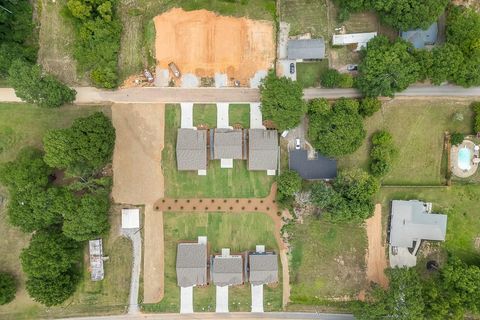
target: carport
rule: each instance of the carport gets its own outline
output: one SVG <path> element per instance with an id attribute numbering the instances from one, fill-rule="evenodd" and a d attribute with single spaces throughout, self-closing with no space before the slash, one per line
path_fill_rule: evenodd
<path id="1" fill-rule="evenodd" d="M 289 152 L 289 168 L 297 172 L 303 179 L 310 180 L 328 180 L 335 179 L 337 175 L 337 164 L 335 159 L 328 158 L 320 155 L 316 153 L 314 159 L 309 159 L 307 150 L 302 149 L 300 150 L 293 150 Z"/>

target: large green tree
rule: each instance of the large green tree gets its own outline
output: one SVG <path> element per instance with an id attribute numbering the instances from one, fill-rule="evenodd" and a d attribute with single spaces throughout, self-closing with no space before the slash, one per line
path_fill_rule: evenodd
<path id="1" fill-rule="evenodd" d="M 15 297 L 16 289 L 16 285 L 14 276 L 8 273 L 2 272 L 0 272 L 0 305 L 3 305 L 8 303 L 12 301 Z"/>
<path id="2" fill-rule="evenodd" d="M 364 95 L 369 97 L 386 96 L 392 96 L 397 92 L 405 90 L 408 86 L 421 78 L 420 67 L 415 58 L 411 44 L 399 39 L 392 43 L 384 36 L 378 36 L 369 41 L 367 48 L 362 51 L 363 58 L 359 66 L 359 75 L 357 78 L 357 87 Z"/>
<path id="3" fill-rule="evenodd" d="M 340 99 L 331 107 L 325 99 L 315 99 L 310 102 L 309 111 L 309 125 L 308 132 L 309 140 L 312 144 L 321 154 L 329 156 L 340 156 L 352 153 L 359 148 L 362 144 L 366 134 L 363 125 L 363 119 L 358 110 L 359 106 L 358 101 L 349 99 Z"/>
<path id="4" fill-rule="evenodd" d="M 300 84 L 285 77 L 278 78 L 273 72 L 270 72 L 267 77 L 263 79 L 260 87 L 261 99 L 261 109 L 263 117 L 273 121 L 279 130 L 287 130 L 295 127 L 300 123 L 302 116 L 307 112 L 307 107 L 303 99 L 303 90 Z"/>
<path id="5" fill-rule="evenodd" d="M 464 63 L 464 57 L 462 52 L 458 46 L 448 43 L 443 46 L 439 47 L 435 47 L 432 51 L 432 64 L 430 70 L 430 79 L 433 84 L 439 85 L 443 82 L 447 81 L 455 81 L 461 67 Z"/>
<path id="6" fill-rule="evenodd" d="M 299 174 L 292 170 L 284 170 L 277 178 L 277 200 L 281 203 L 285 203 L 294 198 L 295 193 L 299 192 L 302 186 L 302 180 Z"/>

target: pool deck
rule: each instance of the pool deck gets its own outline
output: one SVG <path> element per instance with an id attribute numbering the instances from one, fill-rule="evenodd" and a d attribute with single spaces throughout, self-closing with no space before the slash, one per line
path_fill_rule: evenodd
<path id="1" fill-rule="evenodd" d="M 473 159 L 472 158 L 471 168 L 468 170 L 463 170 L 458 167 L 458 153 L 460 149 L 466 147 L 470 149 L 472 156 L 474 153 L 474 148 L 475 144 L 469 140 L 464 140 L 460 145 L 451 147 L 450 157 L 451 163 L 451 168 L 452 174 L 458 177 L 462 178 L 466 178 L 471 176 L 477 171 L 478 165 L 477 163 L 473 163 Z"/>

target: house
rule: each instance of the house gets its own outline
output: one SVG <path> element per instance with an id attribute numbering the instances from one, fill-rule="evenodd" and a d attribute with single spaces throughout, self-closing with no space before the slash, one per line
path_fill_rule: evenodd
<path id="1" fill-rule="evenodd" d="M 435 21 L 429 28 L 425 30 L 421 29 L 410 30 L 401 32 L 401 37 L 405 40 L 413 44 L 416 49 L 424 48 L 429 45 L 433 45 L 437 42 L 438 32 L 438 25 Z"/>
<path id="2" fill-rule="evenodd" d="M 243 130 L 220 129 L 216 129 L 214 133 L 213 140 L 214 140 L 213 157 L 215 159 L 221 160 L 221 168 L 233 168 L 233 160 L 239 160 L 244 159 L 243 144 Z"/>
<path id="3" fill-rule="evenodd" d="M 177 277 L 177 283 L 179 287 L 186 287 L 207 285 L 208 281 L 207 276 L 207 241 L 206 237 L 199 237 L 197 243 L 179 243 L 177 246 L 176 271 Z"/>
<path id="4" fill-rule="evenodd" d="M 278 153 L 279 149 L 278 132 L 275 130 L 253 129 L 249 129 L 249 140 L 248 169 L 254 171 L 267 171 L 267 175 L 275 175 L 278 164 Z"/>
<path id="5" fill-rule="evenodd" d="M 198 175 L 206 175 L 207 163 L 207 130 L 200 130 L 180 128 L 177 133 L 176 155 L 177 157 L 177 169 L 180 171 L 198 171 Z"/>
<path id="6" fill-rule="evenodd" d="M 390 255 L 390 263 L 391 267 L 416 266 L 416 255 L 420 247 L 422 240 L 445 241 L 447 221 L 447 216 L 442 214 L 437 214 L 431 213 L 432 204 L 423 202 L 416 200 L 403 201 L 399 200 L 393 200 L 391 204 L 391 215 L 389 235 Z"/>
<path id="7" fill-rule="evenodd" d="M 99 281 L 104 279 L 104 267 L 103 246 L 102 239 L 97 239 L 95 240 L 89 240 L 89 254 L 90 268 L 89 268 L 91 275 L 91 281 Z"/>
<path id="8" fill-rule="evenodd" d="M 258 246 L 255 252 L 249 254 L 248 258 L 249 258 L 248 264 L 249 266 L 249 282 L 253 285 L 258 285 L 269 284 L 278 282 L 278 258 L 276 253 L 272 252 L 265 252 L 265 246 Z"/>
<path id="9" fill-rule="evenodd" d="M 287 47 L 287 56 L 288 60 L 319 60 L 325 58 L 325 44 L 323 39 L 300 39 L 298 40 L 288 40 Z"/>
<path id="10" fill-rule="evenodd" d="M 289 169 L 296 171 L 303 179 L 308 180 L 331 180 L 336 178 L 337 174 L 337 164 L 336 160 L 322 156 L 317 153 L 314 154 L 314 158 L 310 159 L 308 156 L 308 151 L 303 149 L 298 150 L 293 150 L 289 151 Z"/>
<path id="11" fill-rule="evenodd" d="M 359 33 L 345 34 L 333 35 L 332 44 L 332 45 L 337 46 L 341 46 L 353 44 L 357 44 L 355 51 L 358 51 L 367 46 L 368 41 L 369 41 L 377 35 L 377 32 L 370 32 L 368 33 Z"/>
<path id="12" fill-rule="evenodd" d="M 243 265 L 243 257 L 240 255 L 230 255 L 230 249 L 226 249 L 224 248 L 221 255 L 217 255 L 213 257 L 211 271 L 213 284 L 222 287 L 226 286 L 239 285 L 243 284 L 244 280 Z"/>

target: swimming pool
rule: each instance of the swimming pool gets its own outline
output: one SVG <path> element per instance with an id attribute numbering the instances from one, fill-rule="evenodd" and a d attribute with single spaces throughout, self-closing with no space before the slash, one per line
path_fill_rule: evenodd
<path id="1" fill-rule="evenodd" d="M 458 165 L 459 169 L 464 170 L 470 170 L 471 168 L 472 151 L 468 148 L 466 147 L 462 147 L 458 152 Z"/>

